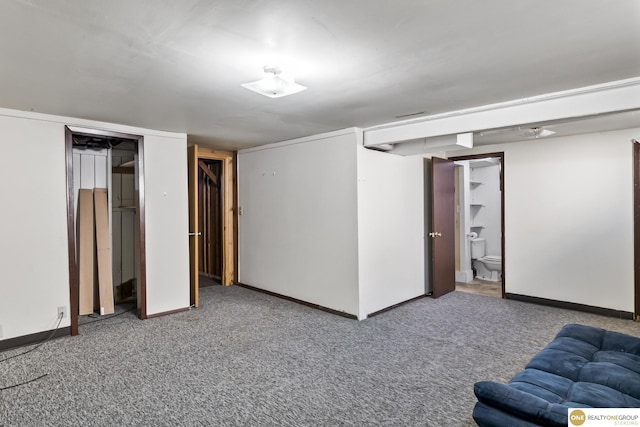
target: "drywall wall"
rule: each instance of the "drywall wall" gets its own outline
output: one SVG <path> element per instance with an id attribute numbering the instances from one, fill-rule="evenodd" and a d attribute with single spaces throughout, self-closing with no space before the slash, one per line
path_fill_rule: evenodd
<path id="1" fill-rule="evenodd" d="M 52 329 L 57 325 L 57 307 L 69 307 L 69 290 L 67 228 L 66 168 L 64 134 L 64 126 L 57 123 L 10 117 L 0 115 L 0 169 L 3 177 L 0 181 L 0 195 L 4 203 L 0 232 L 0 269 L 2 276 L 0 283 L 0 323 L 3 335 L 0 339 L 6 339 Z M 61 320 L 60 327 L 70 326 L 70 317 Z"/>
<path id="2" fill-rule="evenodd" d="M 149 314 L 187 307 L 189 303 L 188 261 L 186 161 L 186 135 L 155 131 L 94 121 L 4 109 L 0 109 L 0 163 L 5 179 L 0 181 L 0 194 L 11 208 L 5 209 L 0 227 L 0 266 L 3 276 L 0 286 L 0 323 L 3 340 L 53 329 L 57 325 L 58 306 L 70 307 L 69 296 L 65 137 L 65 125 L 78 126 L 141 135 L 145 136 L 145 183 L 148 193 L 146 214 L 147 228 L 147 285 Z M 66 317 L 61 323 L 61 327 L 69 326 L 70 318 Z"/>
<path id="3" fill-rule="evenodd" d="M 186 139 L 151 135 L 146 135 L 144 142 L 145 206 L 147 282 L 147 314 L 152 315 L 188 307 L 190 303 L 188 224 L 187 161 Z"/>
<path id="4" fill-rule="evenodd" d="M 425 290 L 424 213 L 423 157 L 403 157 L 371 150 L 358 146 L 358 236 L 360 303 L 360 318 L 364 317 L 379 310 L 424 294 Z"/>
<path id="5" fill-rule="evenodd" d="M 473 280 L 473 275 L 471 253 L 471 243 L 469 235 L 472 231 L 477 233 L 477 229 L 470 229 L 478 212 L 478 208 L 471 208 L 472 193 L 479 184 L 471 184 L 471 169 L 469 166 L 469 161 L 458 161 L 456 164 L 456 173 L 458 177 L 458 198 L 455 203 L 457 212 L 456 217 L 457 223 L 457 252 L 456 254 L 459 258 L 459 265 L 456 266 L 455 278 L 456 282 L 460 282 L 467 283 Z"/>
<path id="6" fill-rule="evenodd" d="M 245 284 L 357 316 L 358 310 L 357 185 L 356 131 L 351 129 L 239 151 L 238 155 L 239 215 L 239 281 Z"/>
<path id="7" fill-rule="evenodd" d="M 473 181 L 481 182 L 481 184 L 474 185 L 471 191 L 472 203 L 478 203 L 483 206 L 470 206 L 472 216 L 475 212 L 474 223 L 480 224 L 484 227 L 471 230 L 477 232 L 480 237 L 485 238 L 485 243 L 486 255 L 501 255 L 501 202 L 500 179 L 500 167 L 498 163 L 490 166 L 478 167 L 471 168 L 471 175 Z"/>
<path id="8" fill-rule="evenodd" d="M 501 151 L 505 153 L 504 175 L 505 183 L 505 292 L 633 312 L 633 189 L 632 138 L 640 138 L 640 128 L 632 129 L 480 147 L 473 150 L 455 153 L 455 155 L 474 154 Z"/>

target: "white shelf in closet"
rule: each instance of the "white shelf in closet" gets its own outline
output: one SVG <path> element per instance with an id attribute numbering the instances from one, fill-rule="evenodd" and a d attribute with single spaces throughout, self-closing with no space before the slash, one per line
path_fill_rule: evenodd
<path id="1" fill-rule="evenodd" d="M 484 228 L 484 225 L 476 224 L 472 225 L 469 227 L 473 229 L 476 228 Z"/>

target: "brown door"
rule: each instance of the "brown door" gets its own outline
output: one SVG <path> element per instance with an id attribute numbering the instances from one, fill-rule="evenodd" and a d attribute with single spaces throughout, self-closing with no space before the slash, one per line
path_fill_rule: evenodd
<path id="1" fill-rule="evenodd" d="M 454 204 L 454 165 L 453 161 L 433 157 L 431 170 L 432 212 L 431 230 L 428 237 L 431 242 L 431 276 L 433 289 L 432 296 L 436 298 L 455 290 L 455 266 L 454 215 L 455 211 Z"/>
<path id="2" fill-rule="evenodd" d="M 640 143 L 634 139 L 633 142 L 633 154 L 634 158 L 633 163 L 634 185 L 634 283 L 634 318 L 636 321 L 640 321 Z"/>
<path id="3" fill-rule="evenodd" d="M 188 148 L 188 168 L 189 214 L 189 242 L 190 264 L 190 304 L 195 307 L 199 307 L 199 267 L 198 263 L 199 255 L 199 236 L 198 211 L 198 167 L 197 146 L 192 146 Z"/>

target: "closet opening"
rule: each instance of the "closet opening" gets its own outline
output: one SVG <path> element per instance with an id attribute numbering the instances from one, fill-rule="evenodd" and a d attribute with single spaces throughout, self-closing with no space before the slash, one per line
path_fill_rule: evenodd
<path id="1" fill-rule="evenodd" d="M 99 319 L 129 311 L 135 311 L 140 319 L 146 319 L 146 283 L 144 221 L 143 137 L 123 133 L 73 127 L 66 127 L 66 147 L 69 259 L 71 335 L 78 335 L 80 326 Z"/>

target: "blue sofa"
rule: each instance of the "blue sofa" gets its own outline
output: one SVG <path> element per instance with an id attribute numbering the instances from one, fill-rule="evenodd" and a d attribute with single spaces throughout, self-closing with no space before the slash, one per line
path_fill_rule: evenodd
<path id="1" fill-rule="evenodd" d="M 490 381 L 480 381 L 473 386 L 478 401 L 474 407 L 473 418 L 479 426 L 568 426 L 568 407 L 640 407 L 640 338 L 620 333 L 583 325 L 569 324 L 563 327 L 554 340 L 550 343 L 528 363 L 524 370 L 518 373 L 507 385 Z"/>

